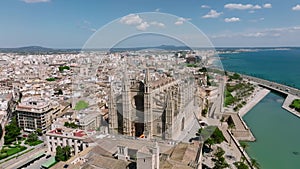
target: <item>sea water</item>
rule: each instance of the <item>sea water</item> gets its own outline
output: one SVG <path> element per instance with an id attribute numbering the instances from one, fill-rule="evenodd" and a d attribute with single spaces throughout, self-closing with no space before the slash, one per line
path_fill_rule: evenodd
<path id="1" fill-rule="evenodd" d="M 250 156 L 258 161 L 263 169 L 296 169 L 300 168 L 300 119 L 287 111 L 281 108 L 284 100 L 284 97 L 273 92 L 269 94 L 243 117 L 243 118 L 257 139 L 255 142 L 250 142 L 247 151 Z M 250 75 L 265 79 L 274 81 L 295 87 L 300 89 L 300 49 L 296 48 L 293 48 L 288 50 L 274 49 L 259 49 L 248 52 L 225 54 L 220 55 L 225 70 L 233 71 Z"/>

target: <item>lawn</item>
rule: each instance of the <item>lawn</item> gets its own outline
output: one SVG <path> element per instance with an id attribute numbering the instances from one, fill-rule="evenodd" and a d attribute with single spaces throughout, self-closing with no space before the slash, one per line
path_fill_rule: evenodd
<path id="1" fill-rule="evenodd" d="M 228 90 L 225 90 L 225 98 L 224 102 L 225 106 L 226 106 L 230 105 L 234 103 L 235 99 L 232 95 Z"/>
<path id="2" fill-rule="evenodd" d="M 32 146 L 35 146 L 42 143 L 44 142 L 40 140 L 38 140 L 32 142 L 28 142 L 26 139 L 25 144 Z"/>
<path id="3" fill-rule="evenodd" d="M 77 102 L 75 106 L 75 110 L 81 110 L 87 108 L 89 104 L 86 102 L 82 100 L 81 100 Z"/>
<path id="4" fill-rule="evenodd" d="M 4 146 L 2 149 L 0 155 L 0 160 L 15 154 L 27 149 L 26 147 L 17 145 L 18 146 L 8 146 L 10 147 Z"/>
<path id="5" fill-rule="evenodd" d="M 300 99 L 296 99 L 294 100 L 293 100 L 292 104 L 288 107 L 293 108 L 297 111 L 300 112 Z"/>

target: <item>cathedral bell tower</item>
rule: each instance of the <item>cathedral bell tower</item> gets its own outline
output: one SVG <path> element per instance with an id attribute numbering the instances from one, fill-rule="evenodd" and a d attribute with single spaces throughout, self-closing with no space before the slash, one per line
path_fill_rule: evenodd
<path id="1" fill-rule="evenodd" d="M 153 131 L 153 121 L 152 106 L 151 87 L 150 83 L 151 79 L 150 75 L 149 68 L 147 68 L 145 74 L 144 86 L 145 90 L 144 97 L 144 136 L 149 139 L 152 137 Z"/>

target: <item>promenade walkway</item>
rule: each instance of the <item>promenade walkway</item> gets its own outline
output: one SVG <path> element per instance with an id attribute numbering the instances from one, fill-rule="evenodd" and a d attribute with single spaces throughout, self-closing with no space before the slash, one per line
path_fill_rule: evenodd
<path id="1" fill-rule="evenodd" d="M 270 90 L 262 88 L 258 89 L 258 90 L 254 92 L 254 94 L 249 102 L 239 110 L 239 115 L 242 117 L 249 111 L 258 103 L 268 94 L 270 93 Z"/>
<path id="2" fill-rule="evenodd" d="M 289 107 L 289 106 L 295 98 L 296 99 L 300 99 L 300 90 L 296 88 L 285 85 L 270 81 L 254 77 L 242 74 L 239 75 L 242 77 L 242 78 L 256 83 L 262 87 L 279 92 L 286 95 L 286 97 L 282 107 L 294 115 L 300 118 L 300 113 Z M 248 110 L 244 110 L 240 111 L 240 115 L 242 116 L 251 109 L 251 108 Z M 233 74 L 233 72 L 228 72 L 229 74 Z M 257 103 L 253 103 L 253 105 L 257 104 L 259 101 Z"/>

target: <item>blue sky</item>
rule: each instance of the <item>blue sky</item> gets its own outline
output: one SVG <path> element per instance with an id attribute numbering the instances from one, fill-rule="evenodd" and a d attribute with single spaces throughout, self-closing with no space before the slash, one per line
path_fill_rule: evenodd
<path id="1" fill-rule="evenodd" d="M 206 0 L 191 0 L 187 1 L 179 0 L 1 0 L 0 5 L 0 47 L 16 47 L 34 45 L 57 48 L 81 48 L 91 35 L 98 29 L 115 19 L 134 13 L 160 11 L 158 12 L 168 13 L 182 17 L 183 22 L 188 21 L 195 25 L 206 34 L 215 46 L 226 46 L 231 47 L 238 46 L 300 46 L 300 0 L 291 0 L 287 1 L 277 0 Z M 180 26 L 180 21 L 173 26 Z"/>

